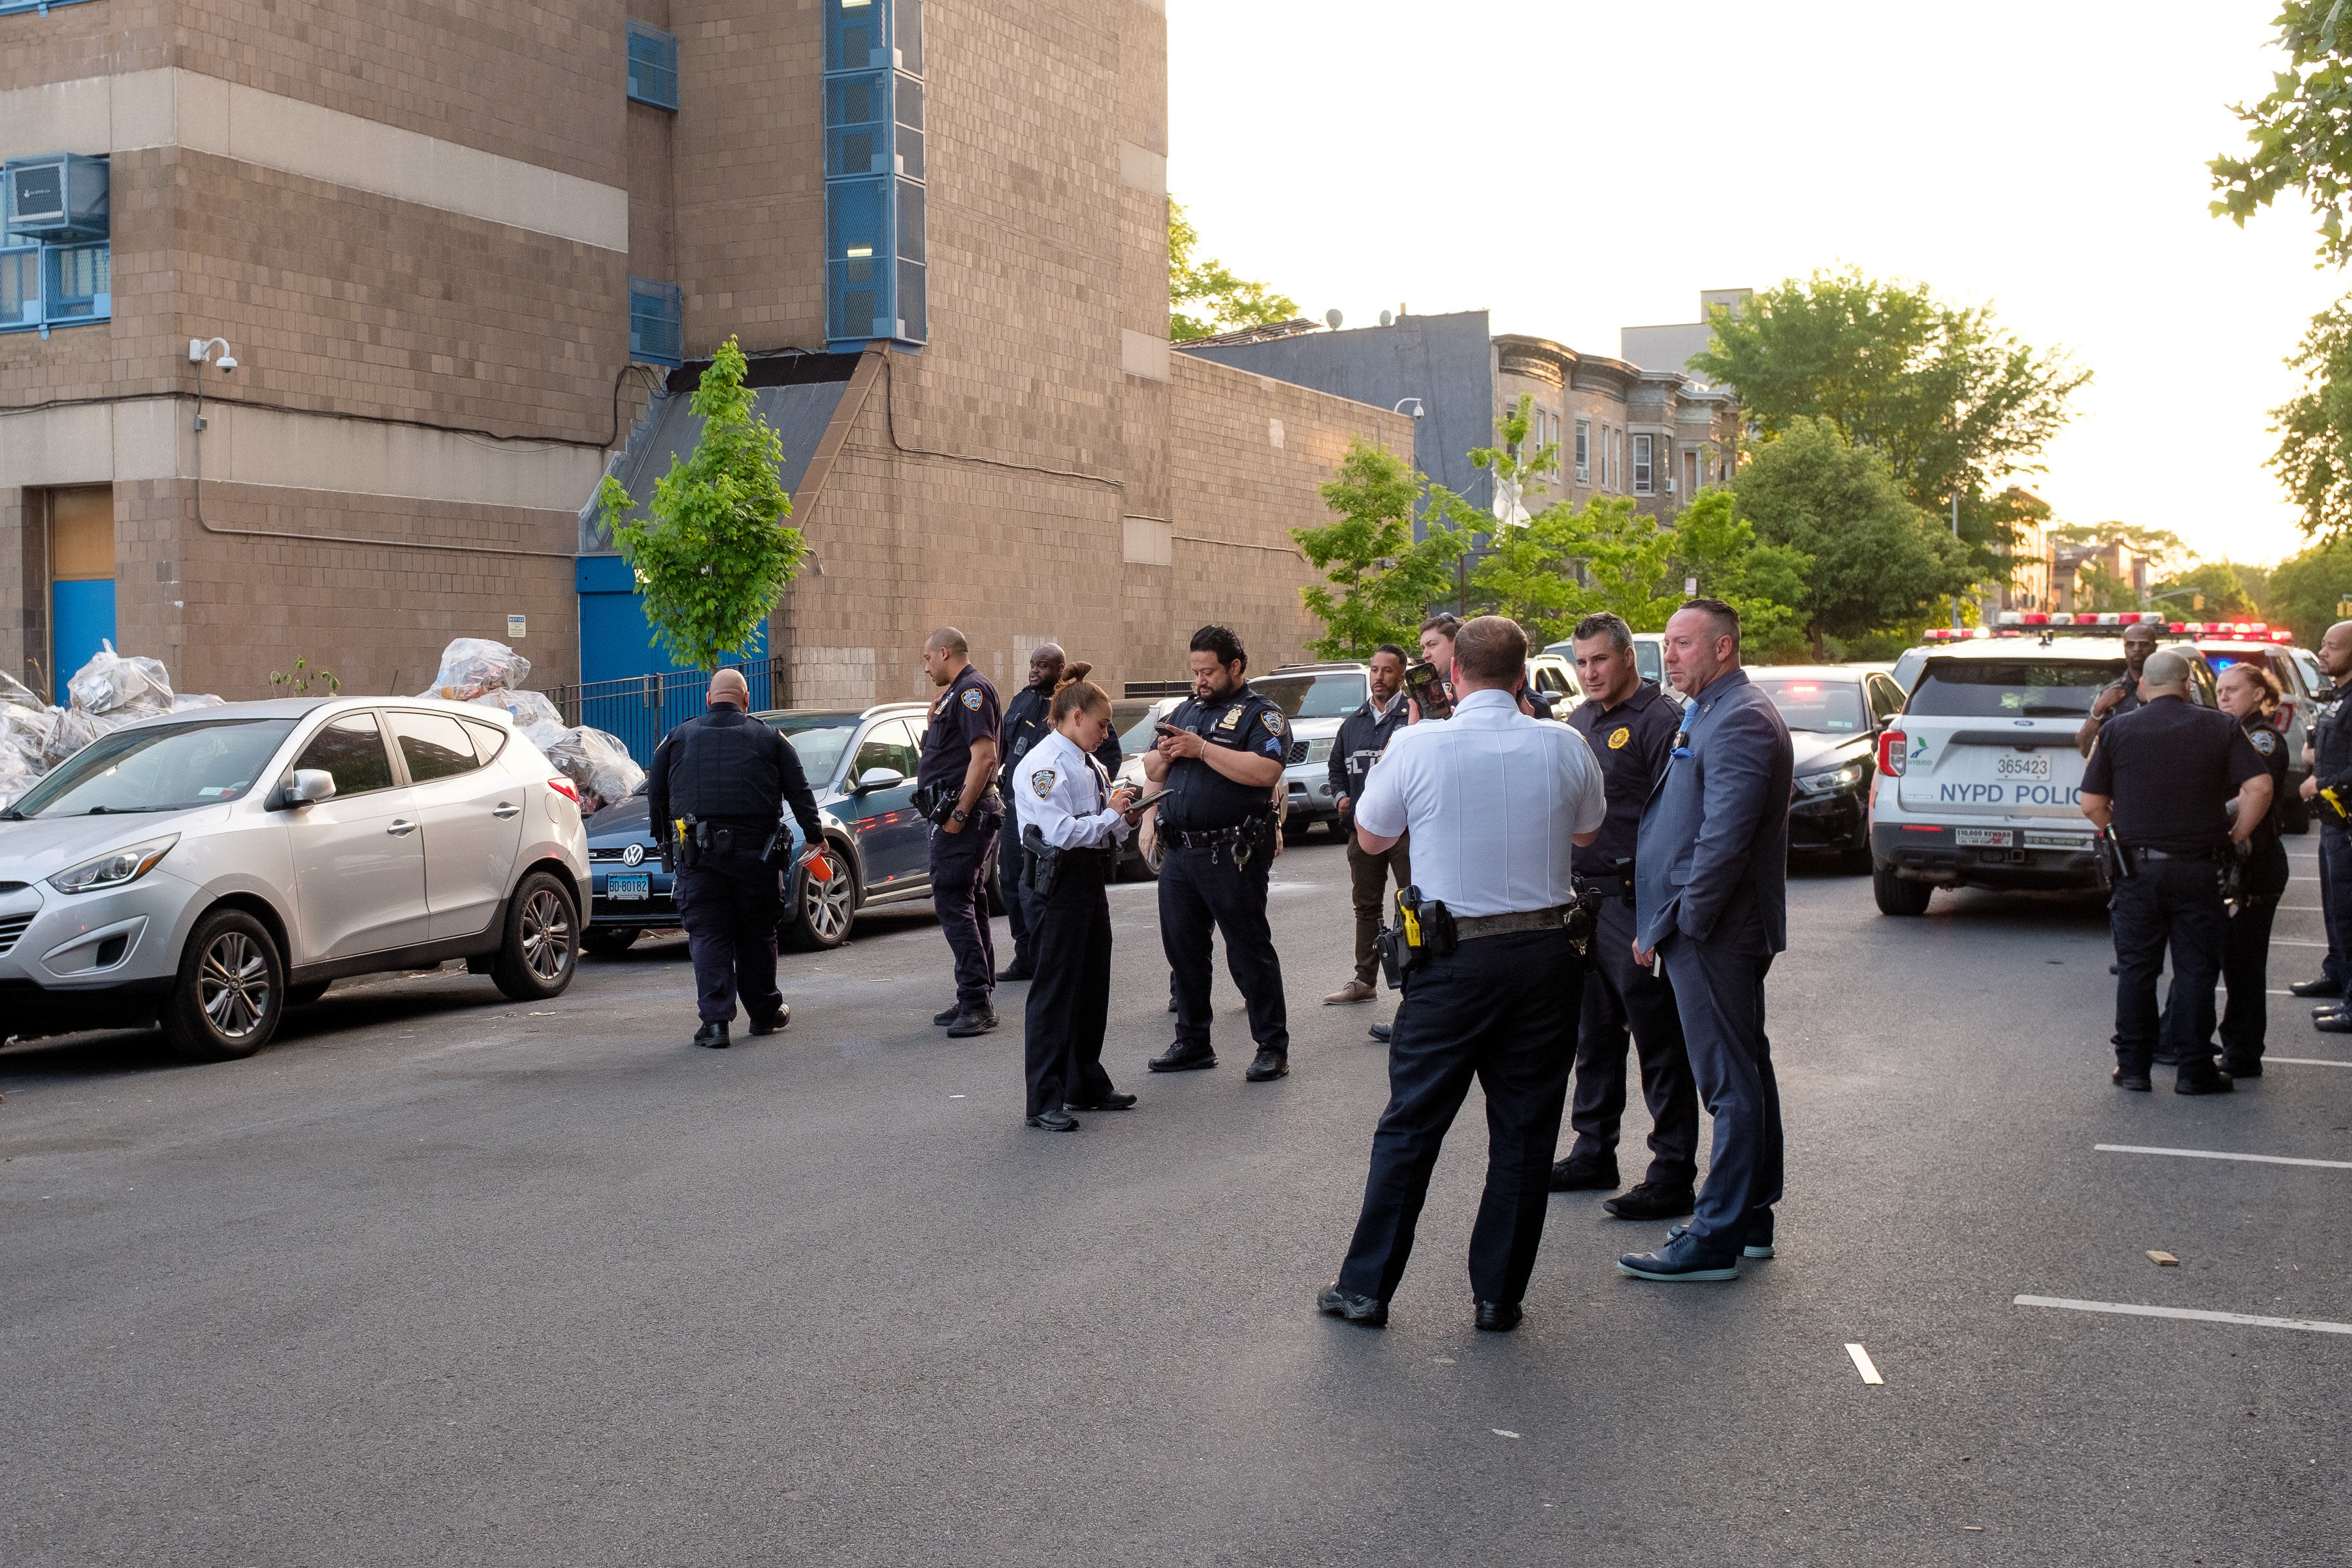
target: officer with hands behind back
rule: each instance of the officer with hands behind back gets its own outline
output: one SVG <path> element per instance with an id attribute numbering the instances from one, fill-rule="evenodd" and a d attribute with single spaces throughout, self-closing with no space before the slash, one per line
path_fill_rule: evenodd
<path id="1" fill-rule="evenodd" d="M 2169 943 L 2179 1005 L 2162 1023 L 2166 1052 L 2176 1063 L 2177 1094 L 2228 1093 L 2232 1080 L 2216 1072 L 2206 1049 L 2213 1030 L 2213 995 L 2221 968 L 2226 917 L 2221 883 L 2229 846 L 2245 842 L 2267 817 L 2272 799 L 2272 772 L 2234 718 L 2188 702 L 2191 654 L 2165 648 L 2147 657 L 2139 682 L 2142 707 L 2105 722 L 2091 752 L 2080 788 L 2083 815 L 2118 841 L 2109 916 L 2118 964 L 2115 1040 L 2118 1064 L 2110 1080 L 2124 1089 L 2148 1090 L 2158 1031 L 2157 984 Z M 2234 824 L 2226 811 L 2233 794 L 2238 800 Z"/>
<path id="2" fill-rule="evenodd" d="M 1633 867 L 1643 810 L 1667 768 L 1681 712 L 1635 666 L 1632 631 L 1621 617 L 1604 613 L 1586 616 L 1575 626 L 1572 643 L 1579 679 L 1587 700 L 1570 711 L 1566 722 L 1583 735 L 1604 779 L 1608 813 L 1598 841 L 1574 854 L 1580 894 L 1598 893 L 1592 947 L 1583 993 L 1570 1119 L 1577 1142 L 1551 1173 L 1552 1191 L 1613 1189 L 1619 1184 L 1616 1152 L 1626 1094 L 1627 1032 L 1631 1030 L 1652 1122 L 1650 1164 L 1642 1184 L 1602 1205 L 1619 1219 L 1652 1220 L 1688 1215 L 1694 1206 L 1698 1118 L 1695 1087 L 1673 986 L 1661 973 L 1633 963 Z"/>
<path id="3" fill-rule="evenodd" d="M 1239 639 L 1228 627 L 1212 625 L 1196 631 L 1189 645 L 1195 695 L 1171 712 L 1145 762 L 1146 778 L 1167 792 L 1158 805 L 1156 833 L 1165 850 L 1157 889 L 1163 942 L 1173 982 L 1178 1038 L 1148 1066 L 1155 1073 L 1213 1068 L 1210 994 L 1213 928 L 1224 935 L 1229 970 L 1243 996 L 1257 1052 L 1245 1076 L 1255 1083 L 1286 1074 L 1288 1040 L 1282 976 L 1266 915 L 1268 881 L 1279 833 L 1271 791 L 1281 778 L 1290 742 L 1286 717 L 1245 684 L 1246 655 Z"/>
<path id="4" fill-rule="evenodd" d="M 988 852 L 1003 820 L 1003 804 L 994 788 L 1002 713 L 994 686 L 970 663 L 967 638 L 954 627 L 941 627 L 928 637 L 922 654 L 925 673 L 941 691 L 932 705 L 923 741 L 913 804 L 932 824 L 929 860 L 934 905 L 954 958 L 957 1003 L 933 1018 L 956 1038 L 991 1032 L 999 1024 L 992 1001 L 995 973 L 992 932 L 984 881 Z"/>
<path id="5" fill-rule="evenodd" d="M 780 826 L 787 805 L 802 831 L 803 865 L 822 856 L 824 837 L 815 802 L 795 751 L 774 729 L 748 716 L 749 687 L 740 670 L 728 667 L 710 679 L 706 713 L 676 728 L 661 742 L 647 773 L 648 816 L 674 872 L 675 903 L 689 942 L 701 1023 L 693 1043 L 725 1049 L 740 994 L 755 1037 L 784 1028 L 790 1013 L 776 985 L 775 930 L 781 914 L 779 873 L 789 852 L 789 837 Z"/>
<path id="6" fill-rule="evenodd" d="M 2340 812 L 2320 795 L 2323 789 L 2334 790 L 2337 800 L 2352 805 L 2352 620 L 2329 626 L 2314 656 L 2323 673 L 2336 684 L 2321 697 L 2305 759 L 2312 770 L 2299 789 L 2320 825 L 2317 861 L 2321 902 L 2327 950 L 2320 977 L 2292 984 L 2288 988 L 2297 996 L 2342 998 L 2352 993 L 2352 840 Z M 2352 1022 L 2338 1027 L 2322 1025 L 2326 1032 L 2352 1032 Z M 2322 1016 L 2343 1009 L 2320 1008 Z"/>

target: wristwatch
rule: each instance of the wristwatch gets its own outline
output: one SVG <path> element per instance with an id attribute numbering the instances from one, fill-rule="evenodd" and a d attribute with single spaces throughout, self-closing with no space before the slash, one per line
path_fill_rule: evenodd
<path id="1" fill-rule="evenodd" d="M 957 808 L 951 812 L 951 818 L 955 823 L 961 825 L 968 822 L 970 814 L 962 808 Z"/>

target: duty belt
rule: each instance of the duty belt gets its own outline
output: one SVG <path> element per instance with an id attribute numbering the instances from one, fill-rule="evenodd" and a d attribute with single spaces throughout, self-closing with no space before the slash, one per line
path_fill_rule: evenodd
<path id="1" fill-rule="evenodd" d="M 1202 830 L 1165 830 L 1158 836 L 1170 846 L 1186 847 L 1215 847 L 1234 845 L 1243 834 L 1261 830 L 1255 822 L 1222 828 Z"/>
<path id="2" fill-rule="evenodd" d="M 2182 861 L 2200 863 L 2214 863 L 2221 860 L 2223 851 L 2210 849 L 2194 852 L 2178 852 L 2135 847 L 2133 853 L 2142 859 L 2152 860 Z"/>
<path id="3" fill-rule="evenodd" d="M 1563 904 L 1538 910 L 1519 911 L 1484 917 L 1454 916 L 1454 925 L 1457 940 L 1466 941 L 1483 937 L 1528 931 L 1563 930 L 1575 904 Z"/>

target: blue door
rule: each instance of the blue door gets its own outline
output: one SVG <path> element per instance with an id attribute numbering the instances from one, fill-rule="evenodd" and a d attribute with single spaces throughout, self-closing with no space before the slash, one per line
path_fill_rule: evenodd
<path id="1" fill-rule="evenodd" d="M 52 584 L 51 597 L 54 700 L 61 706 L 68 701 L 67 684 L 73 674 L 115 636 L 116 582 L 109 579 L 60 581 Z"/>
<path id="2" fill-rule="evenodd" d="M 583 686 L 693 673 L 692 667 L 679 664 L 656 642 L 629 564 L 618 556 L 578 557 L 576 566 Z M 583 692 L 580 721 L 621 735 L 641 763 L 649 760 L 653 744 L 677 724 L 698 715 L 704 709 L 704 686 L 698 679 L 673 682 L 659 693 L 659 712 L 647 711 L 648 698 L 638 690 L 615 688 Z M 763 626 L 745 653 L 725 657 L 724 664 L 742 663 L 765 658 Z"/>

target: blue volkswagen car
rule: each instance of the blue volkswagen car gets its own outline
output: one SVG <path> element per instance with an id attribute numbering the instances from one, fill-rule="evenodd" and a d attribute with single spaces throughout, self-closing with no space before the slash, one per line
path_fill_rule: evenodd
<path id="1" fill-rule="evenodd" d="M 778 943 L 787 949 L 818 952 L 845 942 L 861 909 L 929 899 L 929 825 L 911 805 L 925 703 L 892 703 L 866 709 L 770 711 L 754 715 L 783 734 L 794 748 L 818 802 L 833 877 L 818 883 L 796 867 L 788 874 Z M 625 952 L 645 931 L 677 925 L 670 877 L 662 868 L 643 792 L 601 811 L 587 823 L 593 888 L 592 910 L 582 944 L 591 953 L 608 955 Z M 987 882 L 993 907 L 998 889 L 992 865 Z"/>

